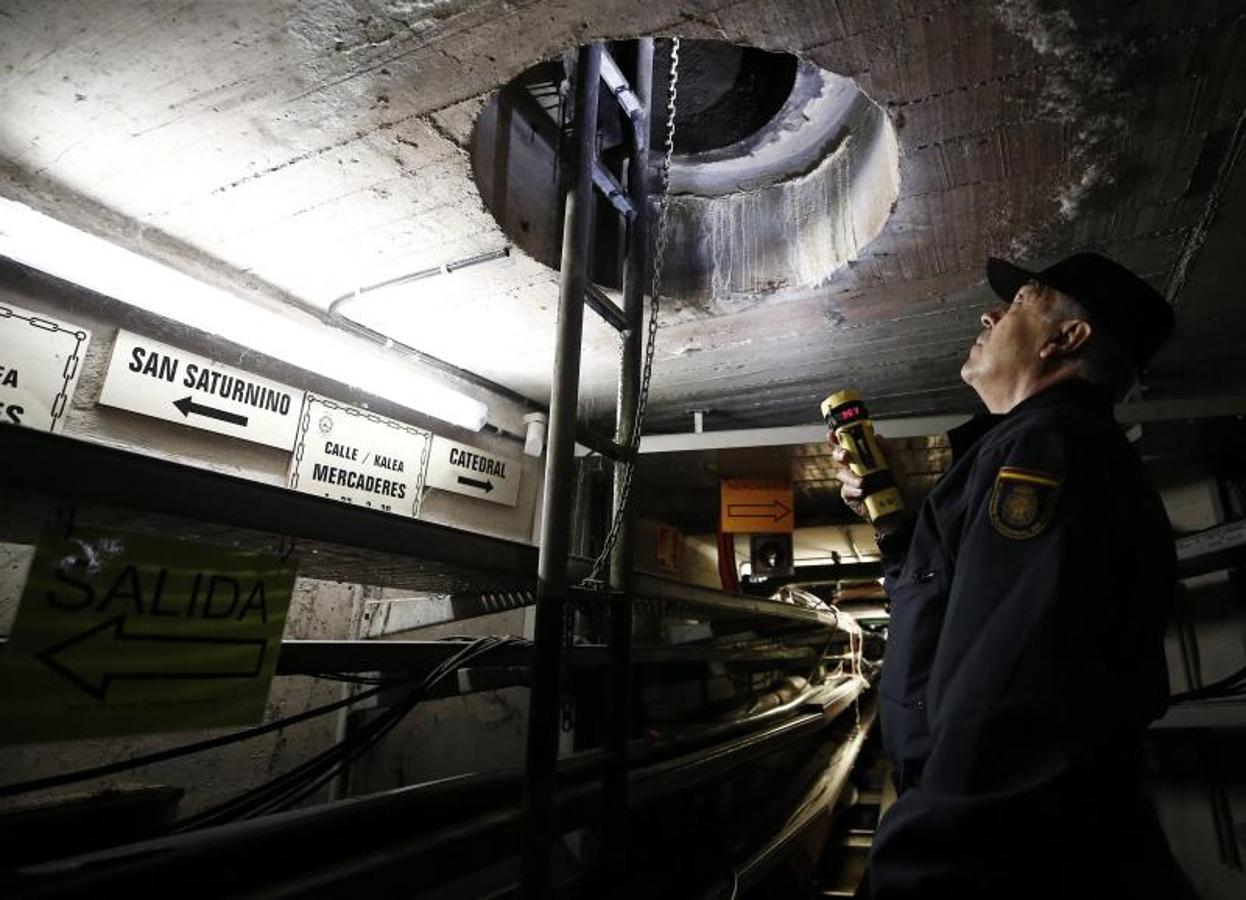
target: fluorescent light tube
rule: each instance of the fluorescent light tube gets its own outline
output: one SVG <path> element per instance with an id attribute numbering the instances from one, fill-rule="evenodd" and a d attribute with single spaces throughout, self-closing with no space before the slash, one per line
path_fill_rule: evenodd
<path id="1" fill-rule="evenodd" d="M 0 255 L 152 313 L 226 339 L 292 365 L 360 389 L 413 410 L 471 430 L 480 430 L 487 421 L 488 409 L 484 403 L 412 371 L 408 365 L 368 349 L 358 339 L 292 315 L 284 315 L 207 284 L 174 269 L 48 217 L 20 203 L 0 198 Z"/>

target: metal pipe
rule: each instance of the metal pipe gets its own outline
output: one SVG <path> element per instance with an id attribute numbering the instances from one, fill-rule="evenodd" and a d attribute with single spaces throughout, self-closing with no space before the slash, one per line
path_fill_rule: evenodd
<path id="1" fill-rule="evenodd" d="M 510 256 L 510 248 L 508 244 L 500 248 L 410 273 L 358 288 L 334 299 L 327 308 L 331 317 L 345 315 L 339 310 L 341 305 L 362 295 L 382 289 L 404 285 L 439 275 L 452 273 L 458 270 Z"/>
<path id="2" fill-rule="evenodd" d="M 333 299 L 325 312 L 318 309 L 309 310 L 327 324 L 338 326 L 384 346 L 395 348 L 415 360 L 517 403 L 525 409 L 544 410 L 539 404 L 510 388 L 420 350 L 393 337 L 375 330 L 353 319 L 343 311 L 343 305 L 370 292 L 420 281 L 438 275 L 447 275 L 461 269 L 510 256 L 511 247 L 506 245 L 500 248 L 433 267 L 428 268 L 362 287 Z"/>
<path id="3" fill-rule="evenodd" d="M 627 249 L 623 273 L 623 313 L 629 325 L 622 335 L 615 442 L 623 447 L 633 447 L 639 437 L 634 428 L 640 392 L 645 282 L 648 256 L 648 187 L 647 180 L 654 41 L 651 37 L 637 40 L 634 93 L 639 107 L 632 115 L 632 142 L 627 172 L 627 192 L 634 214 L 628 219 Z M 628 827 L 628 803 L 627 748 L 631 716 L 633 623 L 630 575 L 633 563 L 633 514 L 629 511 L 622 523 L 610 559 L 609 584 L 613 595 L 610 614 L 608 690 L 610 709 L 605 745 L 616 758 L 604 781 L 605 865 L 609 883 L 622 886 L 627 869 Z M 635 458 L 615 463 L 612 515 L 626 502 L 622 488 L 629 464 L 635 465 Z"/>
<path id="4" fill-rule="evenodd" d="M 803 797 L 780 828 L 753 848 L 747 856 L 732 865 L 733 883 L 714 885 L 697 900 L 715 900 L 744 893 L 759 882 L 771 868 L 796 846 L 805 830 L 820 818 L 829 815 L 847 783 L 862 748 L 873 726 L 877 709 L 877 699 L 871 696 L 861 706 L 859 720 L 853 729 L 832 752 L 819 778 L 809 786 Z"/>
<path id="5" fill-rule="evenodd" d="M 591 248 L 594 203 L 592 173 L 596 157 L 597 116 L 601 54 L 600 43 L 579 49 L 576 69 L 574 143 L 576 154 L 574 181 L 566 196 L 561 271 L 559 314 L 553 376 L 538 574 L 535 632 L 536 651 L 529 711 L 521 877 L 522 895 L 533 900 L 544 896 L 549 885 L 550 849 L 554 838 L 553 803 L 558 742 L 559 680 L 564 606 L 568 591 L 567 569 L 571 526 L 571 508 L 584 302 Z"/>
<path id="6" fill-rule="evenodd" d="M 270 886 L 264 886 L 245 896 L 273 900 L 277 898 L 340 897 L 348 888 L 353 893 L 385 891 L 399 883 L 415 893 L 438 882 L 435 875 L 427 884 L 418 880 L 419 875 L 436 872 L 441 878 L 470 871 L 486 856 L 496 859 L 514 851 L 517 830 L 527 829 L 517 810 L 504 808 L 434 832 L 369 848 L 366 852 L 306 870 Z M 827 724 L 819 715 L 809 714 L 755 734 L 635 771 L 630 776 L 638 788 L 629 807 L 704 783 L 730 769 L 768 755 L 820 732 Z M 600 799 L 591 783 L 560 790 L 554 800 L 562 826 L 574 829 L 600 809 Z M 527 885 L 521 871 L 521 896 L 526 896 Z M 551 896 L 551 886 L 547 884 L 543 899 Z M 527 847 L 526 833 L 519 840 Z"/>
<path id="7" fill-rule="evenodd" d="M 333 673 L 371 672 L 416 674 L 430 671 L 467 646 L 461 641 L 351 640 L 343 641 L 292 640 L 282 642 L 277 674 L 282 676 Z M 815 663 L 819 656 L 812 647 L 775 642 L 763 646 L 660 645 L 635 647 L 636 663 L 648 665 L 684 665 L 705 662 L 734 663 Z M 486 659 L 474 664 L 473 668 L 522 668 L 530 665 L 534 656 L 532 647 L 516 644 L 494 649 Z M 584 644 L 570 650 L 568 662 L 578 667 L 596 667 L 609 665 L 614 657 L 611 648 L 600 644 Z M 5 649 L 8 640 L 0 637 L 0 653 Z"/>

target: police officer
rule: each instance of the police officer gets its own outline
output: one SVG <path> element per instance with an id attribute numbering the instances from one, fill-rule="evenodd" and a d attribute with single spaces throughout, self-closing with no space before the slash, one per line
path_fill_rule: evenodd
<path id="1" fill-rule="evenodd" d="M 981 316 L 982 328 L 960 371 L 988 410 L 949 434 L 954 462 L 911 519 L 883 523 L 878 536 L 892 613 L 880 687 L 881 730 L 899 795 L 879 826 L 860 896 L 876 898 L 1191 897 L 1140 785 L 1141 740 L 1146 724 L 1164 711 L 1169 691 L 1162 640 L 1175 589 L 1175 554 L 1170 522 L 1111 411 L 1173 329 L 1172 308 L 1148 283 L 1104 256 L 1083 252 L 1036 273 L 995 258 L 987 261 L 988 282 L 1004 303 Z M 842 498 L 860 514 L 861 484 L 836 447 Z"/>

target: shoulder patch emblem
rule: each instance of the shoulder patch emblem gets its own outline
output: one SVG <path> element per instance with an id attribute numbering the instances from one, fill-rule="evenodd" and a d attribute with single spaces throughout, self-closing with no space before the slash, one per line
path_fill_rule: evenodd
<path id="1" fill-rule="evenodd" d="M 998 471 L 992 490 L 989 503 L 989 513 L 992 526 L 1002 535 L 1013 540 L 1026 540 L 1041 534 L 1048 526 L 1053 516 L 1062 480 L 1053 475 L 1033 470 L 1004 466 Z"/>

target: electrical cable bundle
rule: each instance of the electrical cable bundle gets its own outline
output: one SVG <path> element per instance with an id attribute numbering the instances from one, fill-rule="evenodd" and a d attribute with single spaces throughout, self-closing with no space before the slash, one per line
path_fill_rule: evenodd
<path id="1" fill-rule="evenodd" d="M 253 809 L 267 809 L 275 803 L 283 809 L 313 792 L 382 737 L 434 687 L 457 669 L 501 647 L 525 642 L 515 638 L 486 637 L 474 640 L 438 665 L 396 704 L 359 731 L 288 773 L 218 807 L 178 823 L 177 830 L 184 830 L 192 822 L 225 811 L 254 815 Z M 0 798 L 19 795 L 99 778 L 251 739 L 333 712 L 353 706 L 378 695 L 383 691 L 400 688 L 405 682 L 400 679 L 381 680 L 374 677 L 342 674 L 327 674 L 314 677 L 368 686 L 349 697 L 270 722 L 211 738 L 90 768 L 0 786 Z"/>
<path id="2" fill-rule="evenodd" d="M 518 642 L 515 638 L 485 637 L 474 640 L 438 665 L 391 706 L 332 746 L 292 769 L 219 805 L 179 821 L 173 832 L 183 832 L 286 810 L 310 796 L 338 775 L 365 752 L 374 746 L 387 734 L 444 679 L 459 669 L 501 647 Z"/>
<path id="3" fill-rule="evenodd" d="M 357 704 L 379 693 L 379 686 L 347 698 L 310 709 L 298 714 L 220 736 L 86 769 L 0 786 L 0 798 L 53 788 L 102 777 L 247 740 L 278 730 Z"/>
<path id="4" fill-rule="evenodd" d="M 1170 703 L 1174 704 L 1198 700 L 1246 696 L 1246 666 L 1230 675 L 1213 683 L 1174 694 L 1170 698 Z"/>

